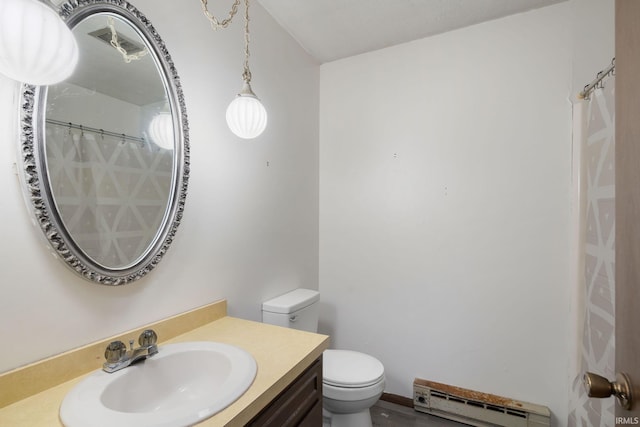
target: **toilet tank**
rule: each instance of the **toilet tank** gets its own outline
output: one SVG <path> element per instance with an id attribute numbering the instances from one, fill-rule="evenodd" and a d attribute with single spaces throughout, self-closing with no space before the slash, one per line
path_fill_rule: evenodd
<path id="1" fill-rule="evenodd" d="M 296 329 L 312 332 L 317 332 L 319 313 L 319 291 L 300 288 L 279 296 L 262 303 L 262 322 L 266 323 Z"/>

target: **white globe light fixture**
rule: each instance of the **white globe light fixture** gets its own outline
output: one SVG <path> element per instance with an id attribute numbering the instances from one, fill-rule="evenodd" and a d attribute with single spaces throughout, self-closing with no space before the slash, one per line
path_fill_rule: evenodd
<path id="1" fill-rule="evenodd" d="M 159 113 L 152 119 L 148 129 L 151 140 L 159 147 L 168 150 L 172 150 L 174 147 L 173 120 L 171 114 L 166 112 Z"/>
<path id="2" fill-rule="evenodd" d="M 228 126 L 233 133 L 237 136 L 244 139 L 252 139 L 257 137 L 265 130 L 267 123 L 267 113 L 265 108 L 250 87 L 251 75 L 249 64 L 249 0 L 245 0 L 245 29 L 244 33 L 245 37 L 245 51 L 244 70 L 242 75 L 244 83 L 241 91 L 228 107 L 226 111 L 226 119 Z M 210 22 L 214 30 L 221 28 L 226 28 L 231 22 L 237 11 L 240 0 L 234 0 L 234 2 L 228 18 L 220 21 L 208 11 L 207 6 L 208 0 L 201 0 L 203 12 Z"/>
<path id="3" fill-rule="evenodd" d="M 229 127 L 232 132 L 239 137 L 245 139 L 252 139 L 258 136 L 265 130 L 267 123 L 267 114 L 266 110 L 260 101 L 252 91 L 249 82 L 245 82 L 242 90 L 230 104 L 226 111 L 226 120 Z"/>
<path id="4" fill-rule="evenodd" d="M 32 85 L 48 85 L 57 83 L 66 79 L 71 75 L 78 61 L 78 49 L 76 41 L 70 29 L 51 8 L 36 0 L 1 0 L 0 5 L 0 73 L 15 80 Z"/>

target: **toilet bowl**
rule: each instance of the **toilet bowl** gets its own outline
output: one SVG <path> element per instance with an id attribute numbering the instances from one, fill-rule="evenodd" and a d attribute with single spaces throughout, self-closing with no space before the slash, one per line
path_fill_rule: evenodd
<path id="1" fill-rule="evenodd" d="M 346 350 L 326 350 L 323 354 L 323 394 L 324 416 L 332 427 L 372 427 L 369 408 L 374 405 L 383 393 L 385 384 L 384 368 L 381 362 L 369 355 L 358 352 Z"/>
<path id="2" fill-rule="evenodd" d="M 340 427 L 372 427 L 369 408 L 375 404 L 383 392 L 385 384 L 384 367 L 381 362 L 372 356 L 357 351 L 328 349 L 323 352 L 323 426 Z M 319 292 L 306 289 L 298 289 L 262 303 L 262 322 L 312 332 L 317 332 L 319 312 Z"/>

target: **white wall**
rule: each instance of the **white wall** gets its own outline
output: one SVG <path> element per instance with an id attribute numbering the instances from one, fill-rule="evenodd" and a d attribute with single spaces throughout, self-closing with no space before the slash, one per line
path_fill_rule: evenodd
<path id="1" fill-rule="evenodd" d="M 101 129 L 120 134 L 125 134 L 133 136 L 143 136 L 142 131 L 146 131 L 141 118 L 143 109 L 139 106 L 98 92 L 90 92 L 86 89 L 70 83 L 63 82 L 49 88 L 46 101 L 52 105 L 49 109 L 47 118 L 68 123 L 71 116 L 76 124 Z"/>
<path id="2" fill-rule="evenodd" d="M 567 379 L 570 290 L 568 286 L 571 200 L 571 113 L 572 57 L 571 4 L 565 3 L 323 65 L 320 76 L 320 284 L 323 304 L 322 331 L 332 333 L 334 347 L 365 351 L 377 357 L 386 365 L 387 392 L 410 397 L 413 378 L 418 377 L 546 405 L 554 412 L 553 426 L 566 424 L 569 385 Z"/>
<path id="3" fill-rule="evenodd" d="M 574 92 L 579 93 L 585 85 L 591 82 L 596 76 L 597 72 L 606 68 L 610 65 L 612 59 L 615 55 L 614 6 L 614 0 L 571 0 L 572 16 L 572 40 L 573 62 L 573 80 Z"/>
<path id="4" fill-rule="evenodd" d="M 244 54 L 241 13 L 229 29 L 213 32 L 197 4 L 186 5 L 184 1 L 133 0 L 136 7 L 149 18 L 165 42 L 180 75 L 189 116 L 191 147 L 191 175 L 184 218 L 175 240 L 161 264 L 145 279 L 121 288 L 102 287 L 75 276 L 59 260 L 52 258 L 39 229 L 32 226 L 14 168 L 17 156 L 17 117 L 19 104 L 17 83 L 0 76 L 0 183 L 2 207 L 0 258 L 1 262 L 0 339 L 10 350 L 0 355 L 0 372 L 226 297 L 231 315 L 260 320 L 260 302 L 297 286 L 318 287 L 318 65 L 254 2 L 251 12 L 253 89 L 262 99 L 270 115 L 266 134 L 254 141 L 241 141 L 230 133 L 223 119 L 226 107 L 240 89 Z"/>

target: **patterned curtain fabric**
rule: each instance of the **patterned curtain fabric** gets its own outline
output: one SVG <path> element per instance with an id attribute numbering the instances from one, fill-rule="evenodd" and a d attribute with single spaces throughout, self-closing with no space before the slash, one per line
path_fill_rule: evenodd
<path id="1" fill-rule="evenodd" d="M 152 242 L 163 219 L 168 202 L 172 176 L 173 151 L 160 148 L 152 143 L 143 143 L 75 130 L 59 126 L 46 127 L 48 173 L 57 208 L 67 229 L 75 241 L 89 257 L 100 264 L 112 267 L 126 266 L 143 254 Z"/>
<path id="2" fill-rule="evenodd" d="M 587 131 L 582 143 L 583 168 L 586 190 L 582 203 L 586 203 L 586 215 L 582 248 L 584 268 L 584 274 L 579 280 L 584 288 L 585 308 L 580 363 L 581 372 L 577 375 L 573 383 L 568 426 L 601 427 L 613 427 L 615 415 L 615 399 L 591 399 L 587 397 L 582 382 L 582 372 L 590 371 L 611 379 L 615 377 L 615 284 L 614 280 L 615 262 L 615 181 L 614 146 L 615 142 L 614 125 L 614 80 L 611 78 L 606 81 L 604 88 L 596 90 L 592 95 L 587 107 Z"/>

